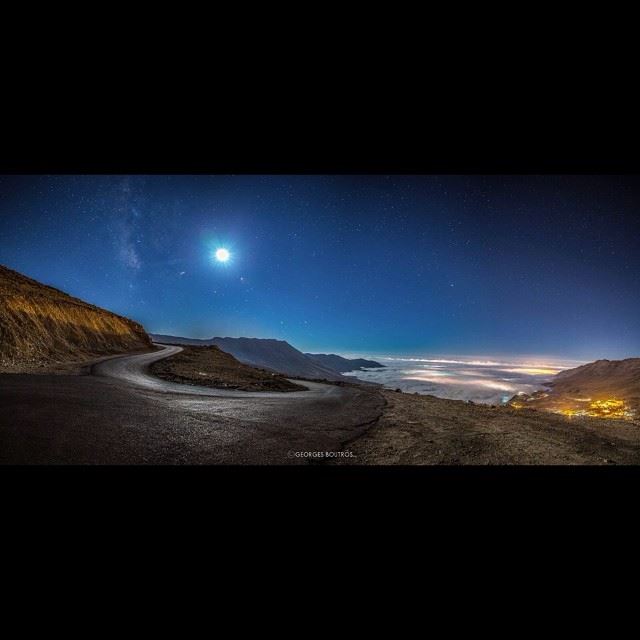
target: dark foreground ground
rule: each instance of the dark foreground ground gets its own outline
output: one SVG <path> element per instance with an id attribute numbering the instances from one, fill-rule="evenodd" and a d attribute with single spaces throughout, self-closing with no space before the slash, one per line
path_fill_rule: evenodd
<path id="1" fill-rule="evenodd" d="M 640 424 L 625 421 L 585 418 L 570 418 L 542 411 L 473 405 L 460 401 L 382 391 L 386 404 L 381 418 L 361 437 L 346 446 L 354 456 L 346 461 L 352 464 L 455 465 L 575 465 L 640 464 Z"/>
<path id="2" fill-rule="evenodd" d="M 279 398 L 210 397 L 186 394 L 179 395 L 129 387 L 115 380 L 93 376 L 40 376 L 7 374 L 0 376 L 0 464 L 299 464 L 307 461 L 295 455 L 296 451 L 339 450 L 343 442 L 362 433 L 380 413 L 383 402 L 375 392 L 350 388 L 331 387 L 331 392 L 301 401 L 282 402 Z"/>
<path id="3" fill-rule="evenodd" d="M 0 464 L 290 464 L 319 463 L 433 465 L 640 464 L 640 424 L 625 421 L 566 417 L 542 411 L 488 406 L 392 392 L 366 386 L 305 383 L 309 390 L 284 393 L 217 389 L 179 384 L 149 375 L 148 368 L 161 359 L 177 354 L 180 347 L 160 347 L 155 351 L 104 360 L 92 366 L 89 375 L 58 375 L 0 374 Z M 317 456 L 317 452 L 348 453 L 348 458 Z"/>

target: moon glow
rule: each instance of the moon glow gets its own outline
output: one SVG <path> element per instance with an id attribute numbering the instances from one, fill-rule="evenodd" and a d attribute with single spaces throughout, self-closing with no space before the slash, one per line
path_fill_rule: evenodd
<path id="1" fill-rule="evenodd" d="M 215 252 L 215 257 L 217 261 L 221 262 L 225 262 L 229 260 L 230 256 L 230 254 L 228 250 L 224 248 L 218 248 Z"/>

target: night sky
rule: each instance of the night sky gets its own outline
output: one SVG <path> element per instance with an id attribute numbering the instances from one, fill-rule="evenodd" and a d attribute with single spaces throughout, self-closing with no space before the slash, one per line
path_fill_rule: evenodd
<path id="1" fill-rule="evenodd" d="M 640 180 L 634 177 L 578 176 L 6 176 L 0 178 L 0 264 L 142 323 L 148 331 L 193 337 L 248 336 L 285 339 L 299 349 L 350 354 L 529 354 L 586 359 L 640 357 Z M 212 254 L 222 246 L 232 254 L 228 263 L 217 262 Z"/>

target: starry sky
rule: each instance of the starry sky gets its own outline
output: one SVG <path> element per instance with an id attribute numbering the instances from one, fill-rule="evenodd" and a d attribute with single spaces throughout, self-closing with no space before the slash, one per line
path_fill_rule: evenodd
<path id="1" fill-rule="evenodd" d="M 141 322 L 149 332 L 204 338 L 215 336 L 251 336 L 284 339 L 303 351 L 329 351 L 347 354 L 528 354 L 586 359 L 640 356 L 640 179 L 630 176 L 216 176 L 0 176 L 0 263 L 83 299 Z M 227 264 L 215 261 L 212 254 L 222 246 L 232 254 Z"/>

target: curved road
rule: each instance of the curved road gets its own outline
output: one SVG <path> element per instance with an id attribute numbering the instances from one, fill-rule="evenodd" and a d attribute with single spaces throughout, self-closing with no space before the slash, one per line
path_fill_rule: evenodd
<path id="1" fill-rule="evenodd" d="M 161 350 L 150 353 L 109 358 L 94 365 L 91 369 L 92 375 L 108 377 L 125 381 L 129 384 L 137 387 L 165 393 L 209 396 L 214 397 L 259 398 L 279 398 L 284 401 L 288 402 L 292 399 L 314 399 L 329 395 L 339 396 L 343 395 L 342 388 L 335 385 L 330 385 L 307 381 L 292 380 L 292 382 L 306 386 L 309 391 L 281 392 L 253 392 L 219 389 L 201 386 L 174 383 L 149 375 L 148 370 L 149 366 L 156 361 L 164 359 L 182 351 L 183 347 L 153 343 Z"/>
<path id="2" fill-rule="evenodd" d="M 380 415 L 385 400 L 373 388 L 329 385 L 307 382 L 308 391 L 281 393 L 265 393 L 222 390 L 177 384 L 151 377 L 145 370 L 152 362 L 176 353 L 180 347 L 165 347 L 161 351 L 110 358 L 94 365 L 90 375 L 52 375 L 0 374 L 0 463 L 145 464 L 305 464 L 310 458 L 300 457 L 295 452 L 339 451 L 344 443 L 363 433 Z"/>

